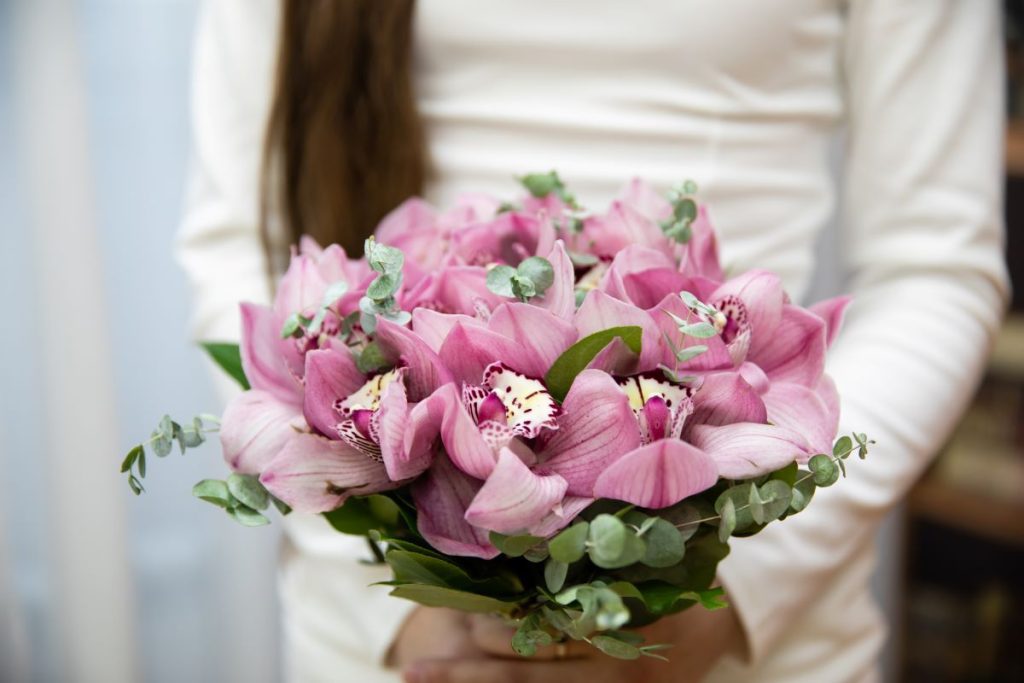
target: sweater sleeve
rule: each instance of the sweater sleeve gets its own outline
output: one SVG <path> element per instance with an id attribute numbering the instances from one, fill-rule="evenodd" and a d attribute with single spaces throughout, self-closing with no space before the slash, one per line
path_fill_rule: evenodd
<path id="1" fill-rule="evenodd" d="M 843 582 L 842 575 L 869 542 L 884 514 L 901 500 L 949 435 L 973 393 L 1005 306 L 1008 287 L 1002 256 L 1002 60 L 998 5 L 992 0 L 851 0 L 847 7 L 842 74 L 847 117 L 841 245 L 855 300 L 826 365 L 842 395 L 842 431 L 859 430 L 878 442 L 866 461 L 851 462 L 849 479 L 819 492 L 808 510 L 753 537 L 734 541 L 732 554 L 721 564 L 720 577 L 744 625 L 753 663 L 762 659 L 822 595 Z"/>
<path id="2" fill-rule="evenodd" d="M 192 105 L 193 148 L 185 202 L 185 211 L 177 242 L 178 258 L 192 285 L 194 299 L 193 336 L 201 340 L 230 341 L 240 338 L 239 302 L 268 303 L 271 295 L 259 232 L 260 173 L 265 130 L 270 104 L 277 36 L 279 0 L 209 0 L 201 5 L 194 54 Z M 367 551 L 361 539 L 336 534 L 321 519 L 292 517 L 284 521 L 293 551 L 285 554 L 282 570 L 282 605 L 285 617 L 286 657 L 290 668 L 344 666 L 357 650 L 360 662 L 381 663 L 394 636 L 413 604 L 386 596 L 383 588 L 366 589 L 368 584 L 389 578 L 379 569 L 358 564 Z M 237 387 L 217 371 L 218 391 L 224 400 L 238 392 Z"/>

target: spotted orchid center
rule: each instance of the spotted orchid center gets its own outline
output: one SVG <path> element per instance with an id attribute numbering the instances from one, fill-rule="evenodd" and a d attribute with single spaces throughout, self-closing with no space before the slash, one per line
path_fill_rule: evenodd
<path id="1" fill-rule="evenodd" d="M 341 419 L 336 428 L 340 438 L 354 448 L 376 460 L 381 460 L 381 452 L 379 442 L 379 409 L 382 397 L 389 384 L 400 380 L 401 372 L 398 368 L 387 372 L 373 376 L 361 387 L 347 398 L 336 401 L 334 407 Z"/>
<path id="2" fill-rule="evenodd" d="M 463 385 L 463 401 L 486 440 L 496 451 L 515 437 L 529 439 L 536 438 L 544 429 L 557 430 L 557 418 L 560 413 L 560 408 L 542 382 L 514 371 L 503 363 L 498 362 L 490 365 L 485 369 L 481 386 Z"/>
<path id="3" fill-rule="evenodd" d="M 626 396 L 640 427 L 642 443 L 646 444 L 663 438 L 679 438 L 687 416 L 693 411 L 693 400 L 694 388 L 675 384 L 652 377 L 640 375 L 619 380 L 619 386 Z"/>

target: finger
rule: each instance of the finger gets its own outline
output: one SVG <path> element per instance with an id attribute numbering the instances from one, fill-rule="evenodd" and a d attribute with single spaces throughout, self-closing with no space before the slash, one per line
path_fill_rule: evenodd
<path id="1" fill-rule="evenodd" d="M 470 636 L 474 644 L 482 651 L 493 656 L 500 657 L 522 659 L 512 648 L 511 643 L 515 631 L 501 620 L 491 616 L 473 615 L 470 620 Z M 536 654 L 529 660 L 551 660 L 589 658 L 595 656 L 596 651 L 585 643 L 570 640 L 564 643 L 537 648 Z"/>
<path id="2" fill-rule="evenodd" d="M 403 676 L 404 683 L 565 683 L 569 681 L 585 681 L 589 683 L 618 683 L 628 679 L 627 672 L 622 671 L 617 661 L 599 663 L 595 660 L 534 662 L 535 661 L 467 660 L 422 660 L 405 670 Z"/>

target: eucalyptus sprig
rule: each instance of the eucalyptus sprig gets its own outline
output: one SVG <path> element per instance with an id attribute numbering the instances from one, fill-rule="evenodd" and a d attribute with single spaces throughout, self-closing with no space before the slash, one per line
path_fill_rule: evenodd
<path id="1" fill-rule="evenodd" d="M 575 197 L 568 189 L 557 173 L 553 170 L 546 173 L 533 173 L 522 176 L 518 180 L 531 195 L 537 198 L 543 198 L 553 194 L 559 198 L 566 206 L 575 211 L 582 209 Z"/>
<path id="2" fill-rule="evenodd" d="M 493 266 L 487 273 L 486 283 L 489 290 L 500 296 L 518 299 L 523 302 L 527 302 L 532 298 L 543 295 L 551 286 L 554 281 L 554 269 L 550 261 L 542 257 L 535 256 L 525 259 L 515 268 L 504 264 Z"/>
<path id="3" fill-rule="evenodd" d="M 220 420 L 214 415 L 202 414 L 193 418 L 190 424 L 183 426 L 165 414 L 148 440 L 132 447 L 122 461 L 120 471 L 128 474 L 128 484 L 134 494 L 139 495 L 145 490 L 140 481 L 146 476 L 147 445 L 157 457 L 167 457 L 171 452 L 176 441 L 183 455 L 187 449 L 200 446 L 209 434 L 219 431 Z"/>
<path id="4" fill-rule="evenodd" d="M 697 185 L 690 179 L 668 192 L 668 199 L 672 206 L 673 212 L 672 217 L 662 222 L 661 227 L 665 235 L 680 244 L 686 244 L 692 237 L 692 224 L 698 214 L 698 206 L 693 196 L 697 191 Z"/>
<path id="5" fill-rule="evenodd" d="M 395 296 L 401 287 L 403 276 L 404 255 L 399 249 L 380 244 L 372 236 L 366 240 L 364 247 L 366 259 L 372 270 L 378 273 L 359 302 L 360 314 L 360 324 L 365 332 L 372 333 L 376 328 L 378 316 L 400 324 L 406 324 L 411 318 L 410 314 L 398 307 Z"/>
<path id="6" fill-rule="evenodd" d="M 721 333 L 725 326 L 726 322 L 724 315 L 713 306 L 701 301 L 694 295 L 686 290 L 678 294 L 689 310 L 697 316 L 697 321 L 684 320 L 668 309 L 662 309 L 673 321 L 681 334 L 698 339 L 708 339 Z M 663 334 L 664 339 L 678 362 L 684 363 L 706 352 L 709 347 L 704 344 L 694 344 L 680 349 L 667 334 Z M 677 383 L 685 383 L 684 379 L 677 377 L 671 369 L 664 367 L 662 369 L 671 380 Z"/>

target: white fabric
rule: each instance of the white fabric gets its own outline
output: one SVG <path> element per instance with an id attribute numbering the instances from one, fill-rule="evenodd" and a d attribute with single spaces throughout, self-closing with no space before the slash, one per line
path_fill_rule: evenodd
<path id="1" fill-rule="evenodd" d="M 872 681 L 884 629 L 866 586 L 874 561 L 871 541 L 881 515 L 898 501 L 938 448 L 971 394 L 1005 302 L 1007 285 L 1001 258 L 1001 61 L 997 3 L 989 0 L 775 0 L 675 1 L 520 0 L 482 5 L 468 0 L 421 0 L 415 23 L 418 101 L 426 121 L 436 174 L 427 198 L 443 204 L 464 190 L 515 194 L 514 175 L 556 168 L 586 204 L 602 206 L 628 176 L 639 175 L 664 189 L 684 178 L 696 179 L 721 237 L 724 262 L 735 270 L 759 266 L 780 272 L 795 299 L 804 296 L 814 265 L 814 243 L 841 203 L 841 245 L 856 302 L 828 363 L 843 396 L 843 428 L 864 431 L 879 442 L 868 461 L 852 463 L 850 480 L 819 493 L 810 511 L 739 542 L 719 573 L 749 634 L 751 662 L 722 662 L 711 680 Z M 257 162 L 268 101 L 276 18 L 273 1 L 223 0 L 206 6 L 198 45 L 195 102 L 197 161 L 181 245 L 182 261 L 197 287 L 197 334 L 203 338 L 237 335 L 236 300 L 266 298 L 255 223 Z M 340 680 L 357 671 L 366 680 L 395 680 L 369 671 L 407 607 L 397 600 L 378 600 L 381 589 L 362 589 L 369 576 L 350 559 L 363 551 L 331 535 L 295 524 L 282 579 L 290 672 L 294 680 Z M 830 171 L 829 144 L 841 126 L 847 141 L 840 180 Z"/>

